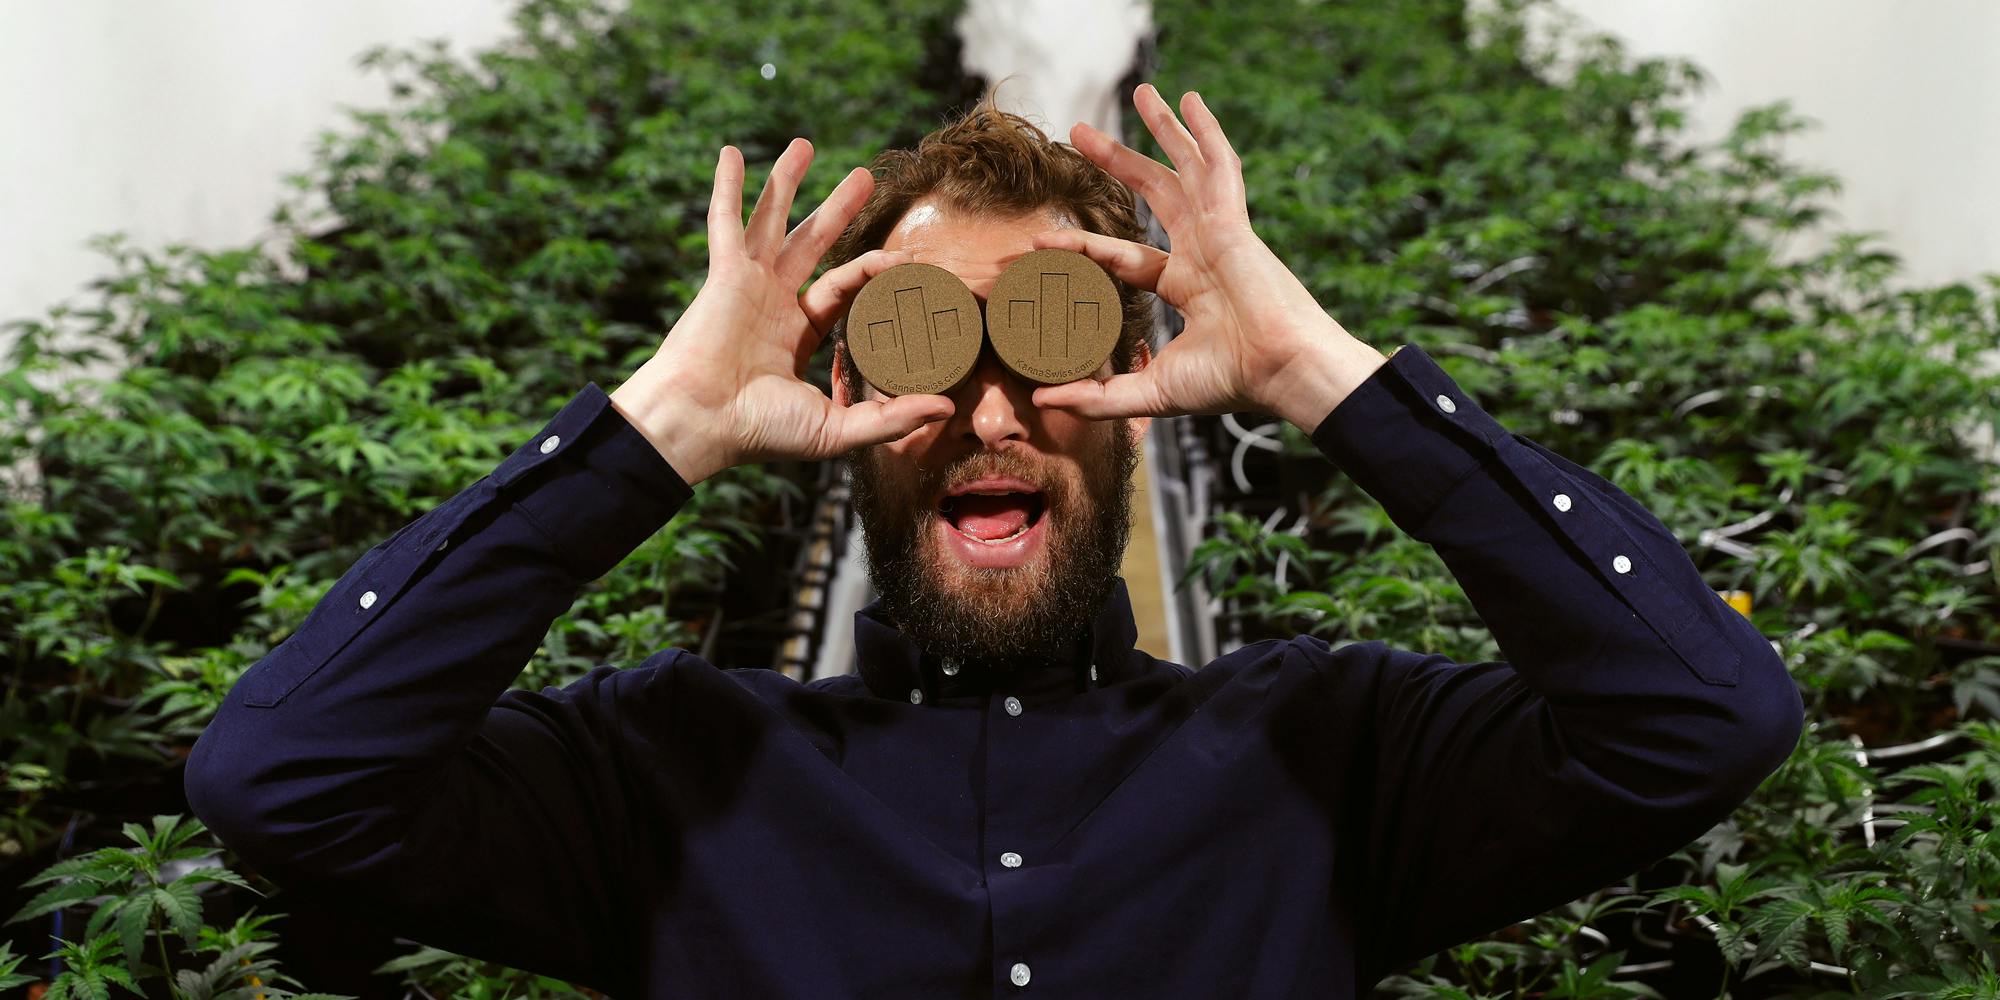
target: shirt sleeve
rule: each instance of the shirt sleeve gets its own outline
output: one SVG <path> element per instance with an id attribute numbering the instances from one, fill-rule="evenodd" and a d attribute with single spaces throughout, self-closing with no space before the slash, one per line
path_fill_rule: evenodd
<path id="1" fill-rule="evenodd" d="M 1365 645 L 1373 670 L 1344 669 L 1323 640 L 1298 641 L 1325 671 L 1328 722 L 1358 733 L 1351 788 L 1367 808 L 1349 834 L 1361 838 L 1352 871 L 1366 957 L 1380 964 L 1376 975 L 1596 890 L 1688 844 L 1738 806 L 1794 749 L 1804 721 L 1801 695 L 1769 641 L 1707 585 L 1680 544 L 1661 522 L 1615 485 L 1499 424 L 1421 350 L 1407 343 L 1331 412 L 1312 434 L 1314 443 L 1407 533 L 1435 548 L 1506 655 L 1505 662 L 1456 663 L 1444 656 Z"/>
<path id="2" fill-rule="evenodd" d="M 564 689 L 508 690 L 552 624 L 588 582 L 611 570 L 693 496 L 689 487 L 593 382 L 494 471 L 370 549 L 341 577 L 295 632 L 243 674 L 189 754 L 184 787 L 192 810 L 251 866 L 288 890 L 317 897 L 427 944 L 607 989 L 631 961 L 630 809 L 612 764 L 615 690 L 653 674 L 601 666 Z"/>

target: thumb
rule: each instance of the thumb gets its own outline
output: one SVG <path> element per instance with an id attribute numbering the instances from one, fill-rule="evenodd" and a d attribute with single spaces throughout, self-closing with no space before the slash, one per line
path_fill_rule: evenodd
<path id="1" fill-rule="evenodd" d="M 951 400 L 943 395 L 913 394 L 886 399 L 861 401 L 841 407 L 829 402 L 829 450 L 834 456 L 856 448 L 895 441 L 929 423 L 951 416 L 955 409 Z"/>
<path id="2" fill-rule="evenodd" d="M 1138 372 L 1118 374 L 1100 382 L 1090 378 L 1035 389 L 1031 398 L 1036 406 L 1066 411 L 1088 420 L 1103 420 L 1133 417 L 1172 416 L 1180 414 L 1165 401 L 1152 371 L 1149 367 Z"/>

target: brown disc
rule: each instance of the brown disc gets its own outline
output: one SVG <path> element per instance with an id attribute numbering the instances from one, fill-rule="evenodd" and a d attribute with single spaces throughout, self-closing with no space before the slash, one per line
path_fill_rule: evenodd
<path id="1" fill-rule="evenodd" d="M 978 300 L 956 275 L 936 265 L 909 262 L 888 269 L 868 281 L 857 295 L 847 315 L 845 343 L 861 374 L 880 391 L 889 395 L 944 393 L 958 385 L 973 369 L 982 345 L 982 321 Z"/>
<path id="2" fill-rule="evenodd" d="M 1089 376 L 1107 360 L 1117 344 L 1122 324 L 1122 308 L 1113 280 L 1098 264 L 1078 252 L 1052 248 L 1032 251 L 1006 266 L 986 300 L 986 333 L 1003 363 L 1026 379 L 1045 384 L 1058 384 Z"/>

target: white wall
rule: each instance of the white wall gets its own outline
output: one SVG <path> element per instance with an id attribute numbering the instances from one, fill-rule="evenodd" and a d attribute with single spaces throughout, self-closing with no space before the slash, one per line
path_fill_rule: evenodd
<path id="1" fill-rule="evenodd" d="M 1689 112 L 1692 137 L 1707 141 L 1725 135 L 1741 110 L 1785 98 L 1817 126 L 1785 142 L 1788 159 L 1840 178 L 1843 192 L 1829 201 L 1836 216 L 1816 233 L 1786 249 L 1797 252 L 1824 246 L 1829 231 L 1864 231 L 1882 234 L 1876 243 L 1900 255 L 1904 266 L 1897 284 L 1913 288 L 1960 281 L 1981 285 L 1983 275 L 2000 273 L 2000 61 L 2000 4 L 1987 0 L 1935 0 L 1906 4 L 1853 0 L 1557 0 L 1542 22 L 1594 29 L 1616 36 L 1634 56 L 1676 55 L 1692 59 L 1710 78 Z M 2000 462 L 2000 443 L 1989 424 L 1962 424 L 1969 443 Z M 1986 371 L 2000 370 L 2000 349 L 1987 354 Z M 2000 488 L 1985 499 L 2000 504 Z"/>
<path id="2" fill-rule="evenodd" d="M 354 60 L 370 46 L 448 37 L 456 54 L 485 48 L 509 33 L 507 0 L 359 0 L 238 3 L 210 0 L 10 0 L 0 4 L 0 322 L 41 316 L 63 299 L 88 304 L 87 281 L 109 272 L 102 258 L 83 245 L 92 235 L 121 230 L 149 250 L 177 241 L 214 249 L 241 245 L 268 234 L 270 214 L 284 196 L 283 175 L 306 168 L 319 131 L 347 128 L 340 106 L 382 107 L 390 100 L 383 76 L 358 69 Z"/>
<path id="3" fill-rule="evenodd" d="M 1710 82 L 1692 110 L 1691 123 L 1702 140 L 1723 136 L 1742 109 L 1784 98 L 1818 125 L 1785 144 L 1793 159 L 1844 181 L 1834 225 L 1843 230 L 1877 231 L 1906 264 L 1905 284 L 1932 285 L 2000 271 L 2000 55 L 2000 4 L 1987 0 L 1926 0 L 1922 4 L 1862 0 L 1556 0 L 1582 24 L 1617 36 L 1634 56 L 1687 56 L 1708 73 Z"/>
<path id="4" fill-rule="evenodd" d="M 0 4 L 0 321 L 37 316 L 54 303 L 76 297 L 105 267 L 83 244 L 92 235 L 120 229 L 148 248 L 179 240 L 217 248 L 265 235 L 285 174 L 305 167 L 317 132 L 343 126 L 340 105 L 379 107 L 388 100 L 381 78 L 356 69 L 354 58 L 370 45 L 446 37 L 458 53 L 486 47 L 507 33 L 508 0 L 464 0 L 223 3 L 218 0 L 12 0 Z M 1558 0 L 1575 17 L 1621 37 L 1636 54 L 1686 54 L 1711 73 L 1712 85 L 1693 110 L 1697 135 L 1719 136 L 1742 108 L 1786 96 L 1821 125 L 1789 146 L 1803 162 L 1838 173 L 1848 187 L 1837 203 L 1842 227 L 1883 231 L 1907 261 L 1910 280 L 1931 284 L 2000 270 L 2000 115 L 2000 5 L 1986 0 L 1933 0 L 1913 5 L 1854 0 Z M 1068 88 L 1033 79 L 1026 103 L 1044 114 L 1071 112 L 1101 81 L 1073 77 Z M 1096 4 L 1094 20 L 1128 27 L 1145 9 L 1127 1 Z M 993 15 L 991 3 L 971 3 L 970 27 Z M 1108 109 L 1091 107 L 1078 117 L 1103 118 Z"/>

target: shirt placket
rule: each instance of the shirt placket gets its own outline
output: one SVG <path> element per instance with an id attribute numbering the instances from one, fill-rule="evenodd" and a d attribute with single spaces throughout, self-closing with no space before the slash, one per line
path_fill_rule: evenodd
<path id="1" fill-rule="evenodd" d="M 1062 918 L 1054 909 L 1064 866 L 1036 852 L 1048 839 L 1034 831 L 1038 782 L 1061 779 L 1050 770 L 1045 740 L 1036 735 L 1047 730 L 1039 713 L 1047 711 L 1044 700 L 1024 698 L 1003 681 L 987 697 L 987 791 L 981 864 L 991 904 L 995 996 L 1018 996 L 1049 985 L 1054 956 L 1046 953 L 1046 928 L 1059 924 Z"/>

